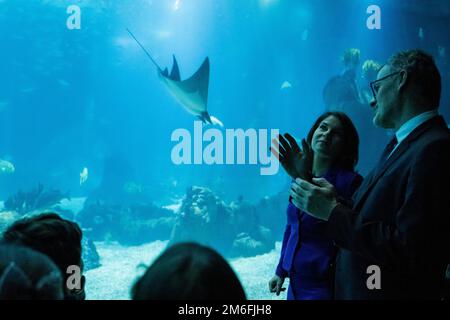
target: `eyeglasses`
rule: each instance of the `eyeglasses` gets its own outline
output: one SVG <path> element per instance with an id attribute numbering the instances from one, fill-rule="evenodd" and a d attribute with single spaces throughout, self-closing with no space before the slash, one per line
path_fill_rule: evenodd
<path id="1" fill-rule="evenodd" d="M 376 80 L 372 82 L 370 82 L 370 87 L 372 91 L 373 97 L 376 101 L 376 95 L 378 91 L 379 87 L 379 85 L 375 85 L 378 83 L 391 77 L 400 73 L 401 73 L 401 71 L 397 71 L 397 72 L 392 73 L 380 79 Z"/>

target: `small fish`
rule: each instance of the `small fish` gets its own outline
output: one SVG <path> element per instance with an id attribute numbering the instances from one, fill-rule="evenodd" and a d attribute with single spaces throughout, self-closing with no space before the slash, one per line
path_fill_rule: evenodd
<path id="1" fill-rule="evenodd" d="M 284 81 L 281 86 L 280 89 L 283 89 L 281 90 L 285 89 L 292 88 L 292 86 L 290 82 L 286 81 Z"/>
<path id="2" fill-rule="evenodd" d="M 80 174 L 80 186 L 81 186 L 87 181 L 88 177 L 88 168 L 84 167 Z"/>
<path id="3" fill-rule="evenodd" d="M 420 26 L 418 35 L 419 39 L 423 40 L 424 38 L 424 31 L 422 27 L 421 28 Z"/>
<path id="4" fill-rule="evenodd" d="M 15 172 L 15 168 L 13 164 L 10 162 L 9 161 L 0 159 L 0 174 L 11 174 Z"/>

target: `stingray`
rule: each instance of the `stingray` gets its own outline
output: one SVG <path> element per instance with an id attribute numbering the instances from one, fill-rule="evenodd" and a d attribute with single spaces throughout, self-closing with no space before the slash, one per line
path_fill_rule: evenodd
<path id="1" fill-rule="evenodd" d="M 164 83 L 170 93 L 184 108 L 184 109 L 198 118 L 204 123 L 223 126 L 220 120 L 215 117 L 210 115 L 207 110 L 207 105 L 210 67 L 209 58 L 206 57 L 199 69 L 189 78 L 181 81 L 179 67 L 174 54 L 173 57 L 173 65 L 170 74 L 169 73 L 167 67 L 163 70 L 155 61 L 148 52 L 128 28 L 127 30 L 129 33 L 146 54 L 155 66 L 156 66 L 159 79 Z"/>

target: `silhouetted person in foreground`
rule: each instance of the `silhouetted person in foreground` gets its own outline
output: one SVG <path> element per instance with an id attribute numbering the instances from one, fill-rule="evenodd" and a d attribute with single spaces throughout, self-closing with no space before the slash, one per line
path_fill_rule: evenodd
<path id="1" fill-rule="evenodd" d="M 45 213 L 43 214 L 18 220 L 9 227 L 3 234 L 3 242 L 9 244 L 13 244 L 25 246 L 42 253 L 46 255 L 57 265 L 60 270 L 64 280 L 63 287 L 65 300 L 85 300 L 85 295 L 84 288 L 85 280 L 84 276 L 81 276 L 83 268 L 81 242 L 82 236 L 82 232 L 77 223 L 63 219 L 58 215 L 54 213 Z M 80 276 L 79 279 L 70 276 L 76 274 L 73 268 L 78 268 Z"/>
<path id="2" fill-rule="evenodd" d="M 238 278 L 228 263 L 221 255 L 211 248 L 195 243 L 180 243 L 172 246 L 165 250 L 147 270 L 143 276 L 136 282 L 132 289 L 132 300 L 245 300 L 246 298 L 244 290 Z"/>
<path id="3" fill-rule="evenodd" d="M 45 255 L 34 251 L 29 248 L 9 245 L 0 245 L 0 300 L 62 300 L 64 297 L 62 286 L 63 281 L 59 270 L 55 264 Z"/>

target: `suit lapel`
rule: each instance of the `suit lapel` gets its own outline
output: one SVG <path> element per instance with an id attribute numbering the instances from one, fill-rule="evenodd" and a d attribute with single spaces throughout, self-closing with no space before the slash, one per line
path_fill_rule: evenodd
<path id="1" fill-rule="evenodd" d="M 384 174 L 389 167 L 409 148 L 411 143 L 432 126 L 436 124 L 446 123 L 441 116 L 437 116 L 425 122 L 411 132 L 411 134 L 403 141 L 400 144 L 394 152 L 384 164 L 377 172 L 371 172 L 364 180 L 363 184 L 356 195 L 354 204 L 354 208 L 357 208 L 360 204 L 366 197 L 370 191 L 378 181 Z"/>
<path id="2" fill-rule="evenodd" d="M 355 208 L 360 204 L 360 202 L 364 200 L 366 196 L 373 187 L 384 174 L 389 167 L 409 148 L 409 142 L 403 141 L 397 148 L 394 152 L 384 164 L 377 172 L 372 172 L 370 179 L 365 187 L 365 189 L 361 189 L 361 192 L 358 193 L 358 198 L 355 202 Z"/>

